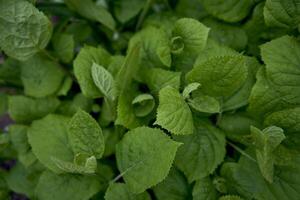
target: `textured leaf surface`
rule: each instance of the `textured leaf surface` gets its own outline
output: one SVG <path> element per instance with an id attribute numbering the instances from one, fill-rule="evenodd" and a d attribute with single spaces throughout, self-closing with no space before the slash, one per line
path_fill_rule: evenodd
<path id="1" fill-rule="evenodd" d="M 225 135 L 218 129 L 214 127 L 207 122 L 202 122 L 200 118 L 195 121 L 195 129 L 194 134 L 186 136 L 176 136 L 176 141 L 182 142 L 184 145 L 180 147 L 177 153 L 175 162 L 179 169 L 183 171 L 187 177 L 190 183 L 191 182 L 198 179 L 203 178 L 214 172 L 217 166 L 223 161 L 225 154 Z"/>
<path id="2" fill-rule="evenodd" d="M 64 200 L 68 199 L 79 200 L 88 200 L 100 190 L 100 185 L 96 177 L 90 176 L 85 176 L 77 175 L 77 176 L 65 174 L 57 175 L 49 171 L 44 171 L 41 176 L 35 190 L 36 197 L 41 200 Z"/>
<path id="3" fill-rule="evenodd" d="M 87 113 L 85 111 L 79 110 L 72 118 L 69 123 L 68 136 L 69 136 L 70 144 L 75 154 L 80 153 L 85 153 L 91 156 L 93 155 L 97 158 L 100 159 L 102 156 L 104 152 L 104 138 L 102 132 L 102 130 L 96 120 L 93 118 Z"/>
<path id="4" fill-rule="evenodd" d="M 180 93 L 175 89 L 169 86 L 168 86 L 159 91 L 159 105 L 157 111 L 157 118 L 155 124 L 158 124 L 172 133 L 178 135 L 183 135 L 192 134 L 194 130 L 193 117 L 190 109 L 188 105 L 184 100 Z"/>
<path id="5" fill-rule="evenodd" d="M 55 164 L 52 159 L 52 157 L 56 157 L 59 159 L 66 161 L 73 161 L 73 153 L 68 140 L 67 129 L 69 118 L 59 115 L 55 115 L 51 114 L 42 119 L 34 121 L 29 129 L 28 134 L 28 138 L 33 152 L 41 163 L 49 169 L 57 173 L 61 173 L 62 171 Z"/>
<path id="6" fill-rule="evenodd" d="M 175 156 L 177 149 L 181 144 L 176 142 L 172 140 L 159 129 L 154 129 L 146 127 L 140 127 L 130 131 L 126 133 L 122 140 L 116 147 L 116 152 L 117 162 L 118 168 L 123 175 L 125 182 L 128 186 L 130 191 L 134 193 L 140 193 L 162 181 L 168 174 Z"/>
<path id="7" fill-rule="evenodd" d="M 46 16 L 32 5 L 32 4 L 26 1 L 22 0 L 12 0 L 8 1 L 2 0 L 0 2 L 0 47 L 4 50 L 7 55 L 16 59 L 22 60 L 26 60 L 33 55 L 39 51 L 45 48 L 49 41 L 52 33 L 52 25 Z"/>
<path id="8" fill-rule="evenodd" d="M 89 46 L 84 46 L 80 51 L 79 53 L 74 61 L 74 73 L 79 83 L 82 92 L 86 97 L 93 98 L 101 97 L 102 95 L 101 93 L 94 83 L 91 72 L 91 70 L 93 63 L 104 66 L 108 66 L 109 62 L 110 55 L 102 48 L 97 48 Z"/>

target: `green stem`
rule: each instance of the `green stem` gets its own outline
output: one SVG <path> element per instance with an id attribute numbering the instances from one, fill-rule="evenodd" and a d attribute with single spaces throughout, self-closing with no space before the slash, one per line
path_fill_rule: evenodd
<path id="1" fill-rule="evenodd" d="M 257 162 L 253 157 L 248 154 L 243 150 L 234 144 L 229 141 L 227 141 L 228 144 L 241 154 L 246 157 L 250 160 L 256 163 Z"/>
<path id="2" fill-rule="evenodd" d="M 136 27 L 136 31 L 140 29 L 141 26 L 148 11 L 152 3 L 152 0 L 147 0 L 147 1 L 142 11 L 142 12 L 139 17 Z"/>

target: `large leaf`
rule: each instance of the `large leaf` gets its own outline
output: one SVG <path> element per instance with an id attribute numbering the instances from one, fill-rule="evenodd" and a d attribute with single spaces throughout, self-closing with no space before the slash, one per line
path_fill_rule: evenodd
<path id="1" fill-rule="evenodd" d="M 216 168 L 223 160 L 226 152 L 225 149 L 225 137 L 224 133 L 207 122 L 203 122 L 200 118 L 195 121 L 195 130 L 194 134 L 186 136 L 175 136 L 176 141 L 182 142 L 184 145 L 179 149 L 177 153 L 175 162 L 179 169 L 183 171 L 187 177 L 190 182 L 203 178 L 213 173 Z"/>
<path id="2" fill-rule="evenodd" d="M 181 144 L 172 140 L 160 130 L 146 127 L 140 127 L 130 131 L 126 133 L 121 142 L 117 144 L 116 148 L 116 152 L 117 162 L 118 168 L 122 174 L 126 184 L 128 185 L 130 191 L 134 193 L 140 193 L 162 181 L 168 174 L 175 156 L 177 149 Z"/>
<path id="3" fill-rule="evenodd" d="M 25 60 L 46 47 L 50 39 L 52 32 L 52 25 L 47 17 L 30 3 L 26 1 L 22 0 L 12 0 L 8 1 L 2 0 L 0 2 L 0 47 L 7 55 L 20 60 Z"/>
<path id="4" fill-rule="evenodd" d="M 97 48 L 89 46 L 84 46 L 80 51 L 75 60 L 74 61 L 74 73 L 79 83 L 82 92 L 86 97 L 93 98 L 97 98 L 102 96 L 102 94 L 96 86 L 93 80 L 91 72 L 92 65 L 95 63 L 104 67 L 108 66 L 110 57 L 109 53 L 104 49 L 102 48 Z"/>
<path id="5" fill-rule="evenodd" d="M 279 1 L 277 0 L 267 0 L 264 9 L 264 16 L 266 24 L 271 27 L 290 28 L 297 28 L 297 27 L 300 22 L 299 13 L 300 15 L 300 9 L 298 4 L 299 2 L 298 1 L 290 0 Z"/>
<path id="6" fill-rule="evenodd" d="M 178 135 L 183 135 L 192 134 L 194 130 L 193 118 L 192 113 L 188 105 L 184 100 L 180 93 L 175 89 L 169 86 L 168 86 L 160 90 L 159 95 L 159 105 L 157 109 L 157 118 L 155 124 L 158 124 L 172 133 Z"/>
<path id="7" fill-rule="evenodd" d="M 97 158 L 100 159 L 102 156 L 104 152 L 104 139 L 101 128 L 100 127 L 96 120 L 94 119 L 87 113 L 85 111 L 79 110 L 72 118 L 69 123 L 68 136 L 69 136 L 70 144 L 75 154 L 81 153 L 85 153 L 91 156 L 93 155 Z"/>
<path id="8" fill-rule="evenodd" d="M 62 175 L 57 175 L 49 171 L 44 171 L 41 176 L 35 190 L 36 197 L 41 200 L 64 200 L 68 199 L 77 200 L 88 200 L 93 196 L 100 190 L 101 186 L 98 180 L 93 176 L 70 175 L 66 174 Z"/>
<path id="9" fill-rule="evenodd" d="M 51 114 L 42 119 L 34 121 L 29 129 L 28 134 L 28 138 L 33 152 L 41 163 L 54 172 L 59 173 L 63 171 L 57 167 L 55 163 L 52 159 L 55 157 L 61 160 L 68 161 L 72 161 L 74 156 L 71 148 L 69 145 L 67 130 L 68 122 L 69 122 L 69 118 L 59 115 L 55 115 Z"/>
<path id="10" fill-rule="evenodd" d="M 21 78 L 24 86 L 24 90 L 25 94 L 30 96 L 37 97 L 43 97 L 52 95 L 56 93 L 60 88 L 63 82 L 64 77 L 64 73 L 59 64 L 53 61 L 51 61 L 44 57 L 39 55 L 36 55 L 27 60 L 21 67 Z"/>

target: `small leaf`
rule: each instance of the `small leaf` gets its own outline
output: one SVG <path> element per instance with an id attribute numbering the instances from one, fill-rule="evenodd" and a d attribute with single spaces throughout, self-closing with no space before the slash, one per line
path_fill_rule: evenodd
<path id="1" fill-rule="evenodd" d="M 159 91 L 159 105 L 157 111 L 157 118 L 155 124 L 158 124 L 172 133 L 178 135 L 183 135 L 192 134 L 194 130 L 193 117 L 190 109 L 188 105 L 180 94 L 177 90 L 169 86 L 168 86 Z"/>
<path id="2" fill-rule="evenodd" d="M 202 85 L 199 83 L 193 82 L 195 83 L 191 83 L 187 85 L 184 89 L 182 93 L 183 98 L 185 99 L 189 98 L 191 93 L 196 90 Z"/>
<path id="3" fill-rule="evenodd" d="M 55 53 L 64 63 L 68 63 L 72 61 L 74 54 L 75 43 L 74 40 L 73 35 L 65 33 L 56 33 L 53 39 L 53 46 Z"/>
<path id="4" fill-rule="evenodd" d="M 75 154 L 80 153 L 85 153 L 90 155 L 90 156 L 94 155 L 97 159 L 101 158 L 104 152 L 104 139 L 101 128 L 100 127 L 96 120 L 94 119 L 87 113 L 85 111 L 79 110 L 72 118 L 69 123 L 69 126 L 68 133 L 71 146 Z"/>
<path id="5" fill-rule="evenodd" d="M 129 189 L 132 193 L 140 193 L 162 181 L 168 174 L 175 156 L 177 149 L 181 144 L 176 142 L 172 140 L 160 130 L 146 127 L 139 127 L 126 133 L 121 142 L 117 144 L 116 148 L 116 152 L 117 162 L 118 168 L 122 174 L 126 184 L 128 185 Z"/>
<path id="6" fill-rule="evenodd" d="M 111 101 L 114 101 L 116 97 L 116 90 L 113 76 L 103 67 L 95 63 L 93 63 L 91 70 L 92 77 L 95 84 L 104 95 L 107 98 Z"/>
<path id="7" fill-rule="evenodd" d="M 140 94 L 133 99 L 132 104 L 135 115 L 139 117 L 143 117 L 149 114 L 153 110 L 155 106 L 155 102 L 153 96 L 149 94 Z"/>
<path id="8" fill-rule="evenodd" d="M 220 103 L 214 98 L 206 95 L 201 95 L 189 100 L 188 101 L 189 106 L 190 106 L 194 109 L 199 112 L 208 113 L 220 113 L 221 109 L 220 107 Z"/>

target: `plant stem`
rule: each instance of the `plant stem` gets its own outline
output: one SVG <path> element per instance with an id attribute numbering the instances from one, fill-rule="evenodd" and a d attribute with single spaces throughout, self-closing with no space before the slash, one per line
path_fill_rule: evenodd
<path id="1" fill-rule="evenodd" d="M 136 27 L 136 31 L 140 29 L 141 24 L 142 26 L 142 22 L 143 22 L 146 15 L 152 3 L 152 0 L 147 0 L 147 1 L 142 11 L 142 12 L 139 17 Z"/>
<path id="2" fill-rule="evenodd" d="M 234 144 L 229 141 L 226 142 L 237 151 L 242 154 L 242 155 L 246 157 L 250 160 L 256 163 L 257 162 L 253 157 L 248 154 L 243 150 Z"/>

